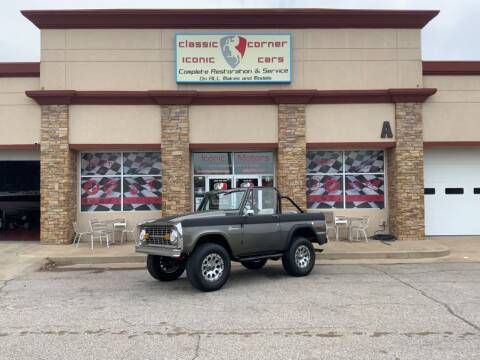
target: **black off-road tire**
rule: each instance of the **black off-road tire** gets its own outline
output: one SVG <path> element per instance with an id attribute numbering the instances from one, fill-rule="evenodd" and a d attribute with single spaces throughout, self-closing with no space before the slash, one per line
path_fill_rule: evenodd
<path id="1" fill-rule="evenodd" d="M 186 265 L 186 260 L 179 260 L 172 258 L 155 255 L 147 255 L 147 269 L 150 275 L 154 278 L 160 281 L 172 281 L 178 279 L 183 273 L 185 269 Z"/>
<path id="2" fill-rule="evenodd" d="M 264 267 L 267 261 L 267 259 L 259 259 L 261 260 L 243 261 L 240 263 L 246 268 L 252 270 L 258 270 Z"/>
<path id="3" fill-rule="evenodd" d="M 186 269 L 187 273 L 187 277 L 193 287 L 199 290 L 207 292 L 220 289 L 226 282 L 230 275 L 231 265 L 231 261 L 228 251 L 222 246 L 215 243 L 207 243 L 199 245 L 199 246 L 188 259 Z"/>
<path id="4" fill-rule="evenodd" d="M 315 251 L 311 242 L 307 239 L 303 237 L 296 237 L 292 242 L 282 258 L 282 263 L 285 270 L 289 275 L 299 277 L 308 275 L 312 270 L 315 264 Z"/>

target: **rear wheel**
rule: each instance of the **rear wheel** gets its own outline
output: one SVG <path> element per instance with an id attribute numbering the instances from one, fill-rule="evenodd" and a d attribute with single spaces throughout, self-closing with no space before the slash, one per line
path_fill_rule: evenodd
<path id="1" fill-rule="evenodd" d="M 293 240 L 290 246 L 283 256 L 282 259 L 283 266 L 286 272 L 290 275 L 299 277 L 308 275 L 312 270 L 315 263 L 315 251 L 311 242 L 307 239 L 303 237 L 298 237 Z"/>
<path id="2" fill-rule="evenodd" d="M 241 264 L 246 268 L 252 270 L 256 270 L 260 269 L 264 267 L 267 261 L 267 259 L 259 259 L 261 260 L 246 261 L 242 261 Z"/>
<path id="3" fill-rule="evenodd" d="M 199 246 L 188 259 L 186 269 L 188 278 L 193 287 L 202 291 L 214 291 L 219 289 L 225 284 L 228 279 L 230 274 L 231 262 L 229 254 L 223 246 L 213 243 L 206 243 Z"/>
<path id="4" fill-rule="evenodd" d="M 164 257 L 156 255 L 147 255 L 147 269 L 151 276 L 156 279 L 160 281 L 172 281 L 178 279 L 182 275 L 184 271 L 187 263 L 183 260 L 178 260 L 174 258 Z"/>

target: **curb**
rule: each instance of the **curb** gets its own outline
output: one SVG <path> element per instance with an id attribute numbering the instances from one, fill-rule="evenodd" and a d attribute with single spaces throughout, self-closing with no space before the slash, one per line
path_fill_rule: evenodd
<path id="1" fill-rule="evenodd" d="M 102 264 L 123 263 L 121 264 L 130 263 L 146 263 L 146 255 L 130 255 L 128 256 L 122 256 L 114 257 L 110 256 L 88 257 L 48 257 L 47 259 L 58 265 L 64 266 L 65 265 L 90 264 Z"/>
<path id="2" fill-rule="evenodd" d="M 321 252 L 316 249 L 318 260 L 360 260 L 383 259 L 417 259 L 436 258 L 448 256 L 450 254 L 450 250 L 445 248 L 446 249 L 417 251 L 406 251 L 384 252 Z"/>
<path id="3" fill-rule="evenodd" d="M 381 252 L 322 252 L 321 249 L 316 249 L 317 255 L 317 260 L 370 260 L 374 259 L 378 260 L 387 259 L 423 259 L 444 257 L 450 255 L 450 250 L 445 248 L 445 249 L 432 250 Z M 46 258 L 59 266 L 83 264 L 110 264 L 115 263 L 119 264 L 134 263 L 145 263 L 146 259 L 146 255 L 130 255 L 114 257 L 112 256 L 86 257 L 52 257 Z"/>

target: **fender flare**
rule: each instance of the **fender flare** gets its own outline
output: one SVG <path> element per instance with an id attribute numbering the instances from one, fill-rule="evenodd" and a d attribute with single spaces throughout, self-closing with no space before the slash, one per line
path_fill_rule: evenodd
<path id="1" fill-rule="evenodd" d="M 302 229 L 306 229 L 311 230 L 314 235 L 316 239 L 317 237 L 316 233 L 313 227 L 313 225 L 309 224 L 296 224 L 298 225 L 294 225 L 290 230 L 287 237 L 286 247 L 284 250 L 286 251 L 290 246 L 294 239 L 294 234 L 297 230 Z"/>
<path id="2" fill-rule="evenodd" d="M 225 243 L 227 247 L 226 249 L 229 253 L 232 258 L 233 255 L 232 250 L 228 239 L 229 239 L 227 234 L 221 231 L 215 230 L 207 230 L 203 232 L 202 232 L 196 236 L 194 240 L 194 244 L 195 244 L 190 252 L 191 253 L 193 253 L 198 246 L 201 239 L 201 238 L 211 236 L 218 236 L 223 238 Z"/>

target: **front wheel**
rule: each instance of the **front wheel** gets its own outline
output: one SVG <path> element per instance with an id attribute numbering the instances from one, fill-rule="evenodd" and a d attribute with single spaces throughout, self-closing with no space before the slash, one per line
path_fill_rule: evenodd
<path id="1" fill-rule="evenodd" d="M 193 287 L 199 290 L 208 292 L 218 290 L 225 284 L 229 277 L 231 266 L 231 262 L 229 254 L 223 246 L 213 243 L 206 243 L 199 246 L 188 259 L 186 269 L 188 278 Z"/>
<path id="2" fill-rule="evenodd" d="M 178 279 L 182 275 L 184 271 L 187 263 L 183 260 L 179 260 L 172 258 L 155 255 L 147 255 L 147 269 L 151 276 L 156 279 L 160 281 L 172 281 Z"/>
<path id="3" fill-rule="evenodd" d="M 246 261 L 242 261 L 241 264 L 246 268 L 252 270 L 258 270 L 264 267 L 267 261 L 267 259 L 259 259 L 261 260 Z"/>
<path id="4" fill-rule="evenodd" d="M 294 239 L 289 248 L 285 253 L 282 258 L 282 263 L 285 270 L 289 275 L 299 277 L 308 275 L 312 270 L 315 263 L 315 251 L 311 242 L 307 239 L 303 237 L 298 237 Z"/>

